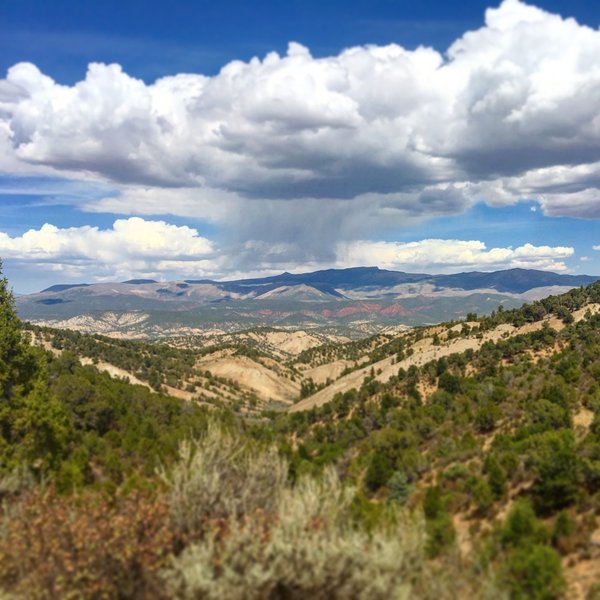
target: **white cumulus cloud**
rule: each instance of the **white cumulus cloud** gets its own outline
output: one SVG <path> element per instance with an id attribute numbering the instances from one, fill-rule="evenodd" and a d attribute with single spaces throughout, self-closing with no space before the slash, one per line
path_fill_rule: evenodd
<path id="1" fill-rule="evenodd" d="M 0 131 L 10 138 L 11 160 L 71 173 L 96 174 L 114 182 L 161 187 L 200 187 L 218 194 L 224 191 L 245 198 L 354 198 L 366 194 L 414 193 L 414 210 L 427 214 L 428 206 L 420 203 L 420 190 L 440 184 L 479 184 L 505 177 L 520 177 L 540 169 L 583 167 L 598 161 L 600 142 L 600 32 L 516 0 L 506 0 L 497 8 L 486 10 L 484 26 L 457 39 L 444 56 L 432 48 L 405 49 L 399 45 L 353 47 L 333 56 L 315 59 L 305 47 L 292 42 L 285 57 L 271 52 L 265 58 L 230 62 L 216 75 L 182 74 L 165 77 L 149 85 L 125 73 L 119 65 L 90 64 L 85 79 L 72 86 L 59 85 L 28 62 L 14 65 L 0 84 Z M 513 199 L 522 193 L 518 186 L 505 197 Z M 577 188 L 580 175 L 574 174 L 572 183 Z M 597 205 L 597 198 L 587 198 L 585 203 Z"/>
<path id="2" fill-rule="evenodd" d="M 487 248 L 483 242 L 475 240 L 425 239 L 419 241 L 403 243 L 399 242 L 386 242 L 358 241 L 340 245 L 338 249 L 338 262 L 344 266 L 367 265 L 377 265 L 383 268 L 394 270 L 441 272 L 450 271 L 454 272 L 461 269 L 489 271 L 495 269 L 522 268 L 563 271 L 567 268 L 563 261 L 574 254 L 574 248 L 567 247 L 536 246 L 528 243 L 516 248 L 506 247 Z"/>
<path id="3" fill-rule="evenodd" d="M 15 263 L 22 262 L 42 270 L 51 269 L 64 272 L 68 277 L 87 276 L 93 278 L 104 275 L 112 277 L 116 274 L 157 273 L 175 271 L 195 273 L 214 266 L 211 256 L 214 252 L 213 244 L 205 238 L 201 237 L 195 229 L 185 226 L 177 226 L 161 221 L 147 221 L 138 217 L 116 220 L 110 229 L 101 229 L 89 226 L 62 228 L 47 223 L 39 229 L 30 229 L 20 236 L 12 237 L 0 231 L 0 255 Z"/>

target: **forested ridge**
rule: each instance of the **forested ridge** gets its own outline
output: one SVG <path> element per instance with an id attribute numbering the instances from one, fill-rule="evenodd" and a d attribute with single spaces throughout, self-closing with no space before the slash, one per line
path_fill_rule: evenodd
<path id="1" fill-rule="evenodd" d="M 78 359 L 83 355 L 157 372 L 156 388 L 194 370 L 194 351 L 57 334 L 53 353 L 28 343 L 31 333 L 17 318 L 6 278 L 0 278 L 0 592 L 6 598 L 513 598 L 600 598 L 600 317 L 592 309 L 575 322 L 573 312 L 600 304 L 600 284 L 486 317 L 468 316 L 482 333 L 507 322 L 515 326 L 557 317 L 565 326 L 558 330 L 546 325 L 533 331 L 398 371 L 388 382 L 380 382 L 373 371 L 358 388 L 339 395 L 322 407 L 298 413 L 266 412 L 247 418 L 231 409 L 184 401 L 112 378 Z M 351 343 L 339 350 L 343 357 L 368 356 L 367 365 L 387 356 L 404 357 L 422 333 L 416 329 L 407 336 Z M 335 356 L 338 349 L 321 347 L 302 355 L 300 362 Z"/>

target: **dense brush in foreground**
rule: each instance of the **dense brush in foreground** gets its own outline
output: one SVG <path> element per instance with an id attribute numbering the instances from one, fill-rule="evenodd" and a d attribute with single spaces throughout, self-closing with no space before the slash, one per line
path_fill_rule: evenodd
<path id="1" fill-rule="evenodd" d="M 389 506 L 376 525 L 367 530 L 355 502 L 355 490 L 341 484 L 333 469 L 326 470 L 320 478 L 304 477 L 293 483 L 288 479 L 289 467 L 274 447 L 261 447 L 212 426 L 198 442 L 182 444 L 179 460 L 159 474 L 162 484 L 149 493 L 140 491 L 111 495 L 87 492 L 73 496 L 59 496 L 50 488 L 28 488 L 26 478 L 5 478 L 2 483 L 5 511 L 0 524 L 0 585 L 6 598 L 134 598 L 245 599 L 362 598 L 366 599 L 483 597 L 500 599 L 502 595 L 489 576 L 471 564 L 459 564 L 453 556 L 434 564 L 427 560 L 424 525 L 421 517 Z"/>

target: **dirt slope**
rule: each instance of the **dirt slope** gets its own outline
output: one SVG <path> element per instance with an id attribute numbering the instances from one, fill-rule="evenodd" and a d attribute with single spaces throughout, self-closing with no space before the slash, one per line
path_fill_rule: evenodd
<path id="1" fill-rule="evenodd" d="M 340 377 L 341 374 L 345 369 L 354 365 L 354 361 L 342 359 L 326 364 L 311 368 L 302 371 L 302 376 L 306 379 L 312 379 L 317 384 L 325 383 L 329 379 L 333 381 Z"/>
<path id="2" fill-rule="evenodd" d="M 458 353 L 462 353 L 469 349 L 477 350 L 487 341 L 495 342 L 501 339 L 531 332 L 540 329 L 546 321 L 552 328 L 559 330 L 564 327 L 563 323 L 555 317 L 541 321 L 528 324 L 518 328 L 508 324 L 503 324 L 491 331 L 485 333 L 479 339 L 473 335 L 467 338 L 459 338 L 444 342 L 436 347 L 432 343 L 432 337 L 426 337 L 413 345 L 414 354 L 404 360 L 395 362 L 393 357 L 389 357 L 338 379 L 330 385 L 311 396 L 299 402 L 289 409 L 292 413 L 320 406 L 332 400 L 337 393 L 360 387 L 365 378 L 370 374 L 372 368 L 377 374 L 376 379 L 382 382 L 386 382 L 402 368 L 407 369 L 413 365 L 420 366 L 432 360 Z M 588 309 L 593 313 L 600 312 L 600 305 L 590 305 L 573 313 L 576 321 L 581 320 Z M 440 333 L 438 326 L 429 330 L 429 334 Z"/>
<path id="3" fill-rule="evenodd" d="M 322 336 L 318 336 L 302 331 L 270 331 L 266 332 L 251 332 L 247 336 L 257 342 L 266 344 L 270 350 L 275 351 L 284 355 L 295 356 L 303 351 L 313 347 L 322 345 L 327 340 Z"/>
<path id="4" fill-rule="evenodd" d="M 299 396 L 300 384 L 286 377 L 283 371 L 276 371 L 246 356 L 235 356 L 228 353 L 220 353 L 203 358 L 197 364 L 197 369 L 208 370 L 214 375 L 235 381 L 243 388 L 254 393 L 261 399 L 267 401 L 271 400 L 276 401 L 290 403 Z"/>

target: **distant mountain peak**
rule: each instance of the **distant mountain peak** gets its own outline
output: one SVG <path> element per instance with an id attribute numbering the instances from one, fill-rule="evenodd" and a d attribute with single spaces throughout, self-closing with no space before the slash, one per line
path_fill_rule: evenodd
<path id="1" fill-rule="evenodd" d="M 40 293 L 55 293 L 65 291 L 73 288 L 84 287 L 88 287 L 93 284 L 81 283 L 79 284 L 59 284 L 53 285 L 41 291 Z"/>

